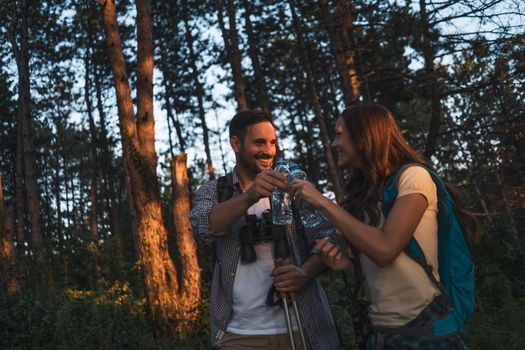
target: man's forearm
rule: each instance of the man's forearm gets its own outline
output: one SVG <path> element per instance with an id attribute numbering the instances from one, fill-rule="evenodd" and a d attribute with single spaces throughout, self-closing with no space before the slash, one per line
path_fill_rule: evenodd
<path id="1" fill-rule="evenodd" d="M 249 207 L 253 204 L 247 194 L 245 193 L 218 204 L 213 207 L 209 216 L 209 222 L 213 233 L 218 233 L 226 231 L 245 214 Z"/>

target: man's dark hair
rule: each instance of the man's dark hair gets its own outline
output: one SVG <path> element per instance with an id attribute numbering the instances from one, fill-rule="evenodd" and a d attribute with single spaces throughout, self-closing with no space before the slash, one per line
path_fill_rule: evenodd
<path id="1" fill-rule="evenodd" d="M 236 113 L 230 122 L 229 128 L 229 132 L 230 138 L 233 136 L 237 136 L 242 142 L 243 140 L 248 126 L 256 124 L 262 122 L 269 122 L 275 127 L 272 118 L 266 113 L 262 111 L 258 110 L 245 110 L 240 112 Z"/>

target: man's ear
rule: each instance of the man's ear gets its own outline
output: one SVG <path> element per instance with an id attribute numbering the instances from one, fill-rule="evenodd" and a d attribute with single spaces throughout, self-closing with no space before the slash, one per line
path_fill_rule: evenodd
<path id="1" fill-rule="evenodd" d="M 239 152 L 240 150 L 241 143 L 239 138 L 235 135 L 230 138 L 230 144 L 232 148 L 235 153 Z"/>

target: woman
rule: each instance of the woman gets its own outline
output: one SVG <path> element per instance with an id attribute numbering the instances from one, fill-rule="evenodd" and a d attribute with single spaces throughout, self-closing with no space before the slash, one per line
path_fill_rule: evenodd
<path id="1" fill-rule="evenodd" d="M 337 122 L 332 146 L 338 155 L 338 168 L 352 170 L 346 190 L 345 200 L 339 206 L 325 197 L 308 181 L 294 180 L 291 185 L 291 194 L 299 204 L 303 199 L 322 212 L 341 233 L 357 256 L 355 261 L 363 281 L 362 285 L 368 303 L 368 322 L 370 331 L 367 338 L 367 348 L 404 349 L 466 349 L 458 334 L 440 338 L 401 333 L 398 327 L 424 327 L 430 319 L 446 311 L 443 293 L 430 279 L 424 269 L 403 251 L 413 236 L 432 267 L 434 277 L 439 281 L 437 245 L 437 193 L 436 186 L 427 170 L 431 167 L 406 142 L 392 115 L 385 107 L 375 104 L 359 104 L 344 110 Z M 336 270 L 350 270 L 354 268 L 352 261 L 341 248 L 325 240 L 319 240 L 316 246 L 326 264 Z M 386 219 L 381 209 L 383 193 L 393 173 L 397 175 L 397 196 Z M 456 213 L 464 229 L 475 231 L 475 224 L 471 217 L 460 208 L 453 191 L 448 189 L 453 200 Z"/>

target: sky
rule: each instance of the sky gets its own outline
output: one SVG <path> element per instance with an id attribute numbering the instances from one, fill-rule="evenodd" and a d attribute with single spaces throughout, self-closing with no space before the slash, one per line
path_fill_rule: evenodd
<path id="1" fill-rule="evenodd" d="M 221 67 L 214 65 L 204 75 L 206 81 L 204 85 L 212 88 L 211 95 L 215 100 L 220 102 L 221 107 L 213 110 L 208 106 L 206 110 L 206 119 L 208 127 L 215 131 L 223 128 L 236 111 L 236 101 L 226 98 L 232 87 L 230 83 L 221 83 L 219 77 L 224 76 L 229 66 Z M 443 33 L 450 34 L 450 33 L 482 30 L 488 32 L 497 25 L 501 25 L 502 19 L 496 18 L 481 23 L 466 19 L 459 19 L 441 26 Z M 154 105 L 156 140 L 156 148 L 159 155 L 168 153 L 168 131 L 166 113 L 161 107 L 161 101 L 155 100 Z M 525 1 L 507 1 L 501 2 L 499 10 L 503 12 L 507 11 L 507 7 L 516 12 L 517 14 L 504 17 L 511 25 L 520 26 L 523 31 L 524 18 L 521 14 L 525 13 Z M 222 175 L 223 169 L 221 154 L 216 135 L 211 135 L 211 144 L 212 160 L 217 173 Z M 197 132 L 200 138 L 196 145 L 188 147 L 188 166 L 194 165 L 196 158 L 205 158 L 201 144 L 202 132 Z M 227 132 L 223 132 L 220 138 L 227 162 L 226 167 L 231 168 L 234 163 L 234 158 L 230 148 Z M 219 31 L 215 28 L 206 28 L 200 27 L 201 31 L 215 42 L 222 46 L 222 38 Z M 87 125 L 83 111 L 86 106 L 82 106 L 71 115 L 69 120 L 73 123 L 80 125 Z M 74 91 L 82 93 L 84 86 L 84 79 L 83 66 L 80 62 Z M 117 111 L 115 106 L 111 111 L 110 129 L 113 135 L 117 135 Z M 159 71 L 155 70 L 154 75 L 155 83 L 155 96 L 163 88 L 160 83 L 162 77 Z M 294 145 L 291 141 L 284 141 L 281 145 L 287 157 L 293 156 L 290 152 Z M 410 68 L 417 69 L 423 65 L 422 60 L 413 60 Z M 16 76 L 16 67 L 13 60 L 7 69 L 11 71 L 11 76 Z M 442 15 L 444 16 L 458 12 L 458 9 L 451 8 L 443 11 Z M 75 14 L 65 8 L 62 18 L 67 19 Z M 119 21 L 134 22 L 133 14 L 128 17 L 119 17 Z M 243 63 L 245 69 L 249 69 L 250 61 L 246 58 Z M 159 173 L 161 169 L 160 163 L 167 161 L 159 157 Z M 418 2 L 412 2 L 414 7 L 418 10 Z M 176 140 L 176 136 L 173 131 L 172 139 Z M 472 4 L 472 1 L 464 1 L 468 4 Z M 413 53 L 408 49 L 407 55 Z M 205 55 L 201 55 L 202 59 L 206 59 Z M 446 56 L 443 60 L 451 60 Z M 241 25 L 238 30 L 243 30 Z"/>

